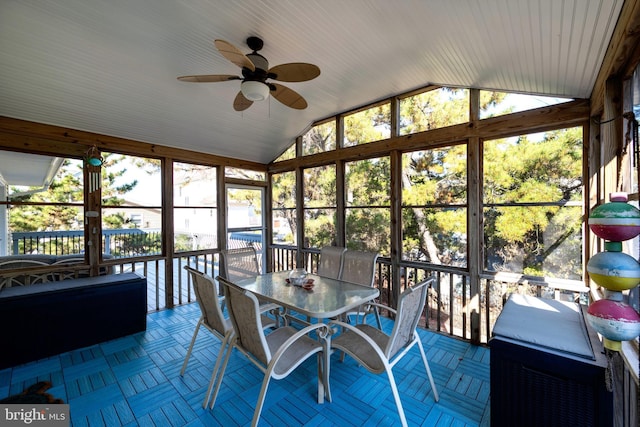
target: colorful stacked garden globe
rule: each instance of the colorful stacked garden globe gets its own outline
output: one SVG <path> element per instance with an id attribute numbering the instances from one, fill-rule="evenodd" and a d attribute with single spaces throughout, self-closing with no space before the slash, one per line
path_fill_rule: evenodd
<path id="1" fill-rule="evenodd" d="M 605 203 L 593 209 L 588 221 L 589 226 L 593 233 L 605 240 L 619 242 L 628 240 L 633 238 L 640 234 L 640 210 L 630 204 L 626 203 L 628 199 L 626 193 L 612 193 L 610 197 L 610 203 Z"/>
<path id="2" fill-rule="evenodd" d="M 632 289 L 640 283 L 640 265 L 634 258 L 627 254 L 622 252 L 622 242 L 605 242 L 605 252 L 601 252 L 596 254 L 588 261 L 587 270 L 592 280 L 597 284 L 609 290 L 616 291 L 623 291 Z"/>
<path id="3" fill-rule="evenodd" d="M 640 266 L 636 259 L 622 252 L 622 241 L 634 238 L 640 234 L 640 210 L 627 203 L 627 193 L 611 193 L 610 202 L 601 205 L 593 209 L 588 222 L 590 229 L 599 237 L 605 240 L 605 251 L 594 255 L 587 264 L 587 270 L 592 280 L 600 286 L 607 289 L 606 298 L 592 303 L 587 310 L 587 318 L 591 326 L 604 337 L 604 346 L 609 349 L 619 351 L 621 347 L 621 342 L 634 339 L 640 334 L 640 315 L 629 305 L 623 302 L 622 291 L 633 289 L 640 283 Z"/>

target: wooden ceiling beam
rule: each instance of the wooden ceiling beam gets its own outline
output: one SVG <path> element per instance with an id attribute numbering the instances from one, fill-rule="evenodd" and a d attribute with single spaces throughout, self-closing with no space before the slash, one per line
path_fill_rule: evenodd
<path id="1" fill-rule="evenodd" d="M 5 117 L 0 116 L 0 149 L 5 149 L 13 151 L 24 151 L 34 153 L 60 156 L 81 157 L 90 147 L 95 146 L 101 151 L 114 152 L 123 154 L 155 158 L 171 158 L 175 160 L 215 166 L 227 166 L 264 172 L 268 167 L 264 164 L 197 152 L 183 149 L 164 146 L 67 128 Z"/>

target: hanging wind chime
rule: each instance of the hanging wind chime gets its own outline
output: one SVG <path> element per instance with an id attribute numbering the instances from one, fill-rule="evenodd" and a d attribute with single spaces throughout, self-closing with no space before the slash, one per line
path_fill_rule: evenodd
<path id="1" fill-rule="evenodd" d="M 99 189 L 101 185 L 100 166 L 102 165 L 104 160 L 96 146 L 92 146 L 86 153 L 85 160 L 89 174 L 89 193 L 93 193 Z"/>

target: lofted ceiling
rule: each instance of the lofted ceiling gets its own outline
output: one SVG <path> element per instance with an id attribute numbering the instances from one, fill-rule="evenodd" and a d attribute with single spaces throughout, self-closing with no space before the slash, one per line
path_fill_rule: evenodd
<path id="1" fill-rule="evenodd" d="M 279 155 L 314 121 L 390 96 L 433 84 L 438 84 L 588 99 L 624 0 L 399 0 L 267 0 L 263 1 L 189 0 L 79 0 L 33 1 L 5 0 L 0 2 L 0 115 L 267 164 Z M 251 35 L 264 39 L 262 53 L 272 65 L 291 62 L 309 62 L 321 67 L 321 76 L 311 81 L 285 84 L 306 98 L 309 106 L 303 111 L 285 107 L 272 97 L 238 113 L 232 106 L 241 82 L 189 83 L 178 81 L 177 76 L 200 74 L 240 74 L 240 69 L 222 56 L 213 45 L 214 39 L 224 39 L 249 54 L 245 41 Z"/>

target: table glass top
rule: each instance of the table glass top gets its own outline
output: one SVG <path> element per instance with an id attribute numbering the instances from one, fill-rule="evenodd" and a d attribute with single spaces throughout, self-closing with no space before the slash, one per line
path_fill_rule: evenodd
<path id="1" fill-rule="evenodd" d="M 360 285 L 310 274 L 306 277 L 313 280 L 313 290 L 307 290 L 301 287 L 287 283 L 289 271 L 280 271 L 282 272 L 269 273 L 252 278 L 243 279 L 235 283 L 239 286 L 250 291 L 263 298 L 294 310 L 301 314 L 316 318 L 324 318 L 335 317 L 375 298 L 379 295 L 379 291 L 375 288 Z"/>

